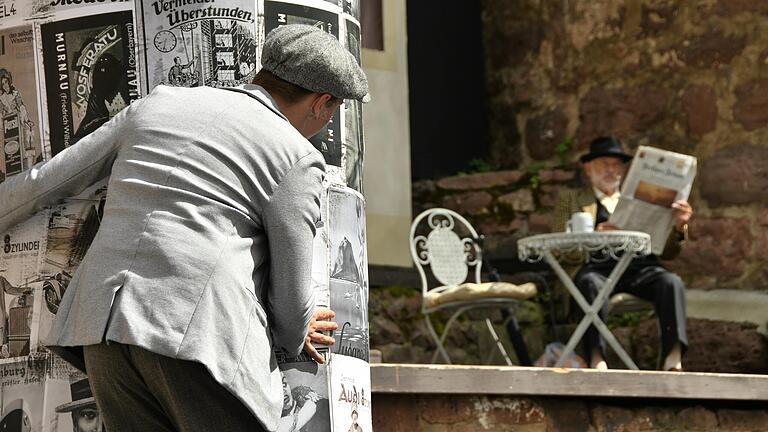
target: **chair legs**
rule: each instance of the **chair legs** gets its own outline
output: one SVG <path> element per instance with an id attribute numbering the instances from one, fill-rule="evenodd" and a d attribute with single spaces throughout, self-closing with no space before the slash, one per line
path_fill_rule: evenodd
<path id="1" fill-rule="evenodd" d="M 445 340 L 451 327 L 459 316 L 467 310 L 472 308 L 466 307 L 464 308 L 459 308 L 449 319 L 446 323 L 445 327 L 439 337 L 429 318 L 429 314 L 425 313 L 425 324 L 436 345 L 436 350 L 432 357 L 431 362 L 433 365 L 436 361 L 439 354 L 447 364 L 452 364 L 449 356 L 444 347 Z M 485 321 L 487 328 L 492 337 L 498 351 L 501 354 L 507 365 L 513 365 L 511 360 L 489 318 L 486 318 Z M 485 362 L 489 364 L 495 351 L 491 351 Z M 527 359 L 527 349 L 524 353 Z M 519 348 L 515 345 L 516 352 Z"/>
<path id="2" fill-rule="evenodd" d="M 511 312 L 505 310 L 505 315 L 508 314 L 507 318 L 506 327 L 511 342 L 515 351 L 520 366 L 532 366 L 533 364 L 530 357 L 518 323 L 513 311 Z"/>

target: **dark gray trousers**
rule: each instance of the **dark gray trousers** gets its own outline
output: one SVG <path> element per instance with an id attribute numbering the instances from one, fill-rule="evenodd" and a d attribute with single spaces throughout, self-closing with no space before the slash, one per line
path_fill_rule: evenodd
<path id="1" fill-rule="evenodd" d="M 685 284 L 678 276 L 662 267 L 654 257 L 635 259 L 622 276 L 613 290 L 613 294 L 625 292 L 631 294 L 653 303 L 659 322 L 661 337 L 661 356 L 662 362 L 676 342 L 680 342 L 683 354 L 687 348 Z M 614 267 L 615 263 L 588 264 L 581 268 L 573 280 L 588 302 L 592 303 L 597 295 L 598 291 Z M 605 353 L 605 343 L 594 326 L 590 326 L 583 339 L 586 358 L 589 362 L 589 355 L 596 346 L 601 352 Z M 604 320 L 607 313 L 607 301 L 599 315 Z"/>
<path id="2" fill-rule="evenodd" d="M 256 432 L 264 430 L 256 418 L 237 398 L 215 381 L 205 367 L 199 363 L 174 359 L 156 354 L 135 346 L 112 343 L 84 347 L 86 368 L 96 403 L 108 432 L 139 431 L 167 432 L 212 431 L 241 431 Z"/>

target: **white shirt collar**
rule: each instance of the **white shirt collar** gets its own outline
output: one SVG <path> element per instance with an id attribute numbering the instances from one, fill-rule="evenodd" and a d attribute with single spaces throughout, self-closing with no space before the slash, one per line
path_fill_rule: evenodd
<path id="1" fill-rule="evenodd" d="M 620 192 L 618 190 L 609 196 L 604 193 L 598 189 L 593 187 L 593 190 L 597 199 L 606 209 L 611 215 L 614 212 L 619 200 L 620 196 Z"/>

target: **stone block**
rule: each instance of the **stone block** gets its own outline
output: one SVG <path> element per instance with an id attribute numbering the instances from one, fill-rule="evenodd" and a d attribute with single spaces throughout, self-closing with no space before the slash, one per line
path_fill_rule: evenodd
<path id="1" fill-rule="evenodd" d="M 677 413 L 677 423 L 682 430 L 704 432 L 717 431 L 719 426 L 717 416 L 715 412 L 702 406 L 695 406 L 693 407 L 686 407 Z"/>
<path id="2" fill-rule="evenodd" d="M 617 406 L 600 404 L 593 406 L 591 410 L 593 425 L 598 432 L 617 432 L 621 431 L 632 432 L 643 430 L 639 426 L 634 412 L 630 409 Z"/>
<path id="3" fill-rule="evenodd" d="M 546 160 L 555 156 L 556 152 L 556 147 L 566 139 L 567 133 L 568 120 L 565 114 L 561 108 L 557 108 L 531 118 L 526 122 L 525 131 L 525 140 L 529 155 L 536 160 Z"/>
<path id="4" fill-rule="evenodd" d="M 640 26 L 644 35 L 652 36 L 660 34 L 667 30 L 673 25 L 674 21 L 678 14 L 680 5 L 676 3 L 654 4 L 655 5 L 642 4 L 641 9 L 641 21 Z"/>
<path id="5" fill-rule="evenodd" d="M 477 192 L 466 192 L 455 195 L 450 195 L 443 198 L 442 205 L 447 208 L 454 210 L 462 215 L 479 215 L 489 213 L 489 208 L 494 198 L 489 193 L 482 191 Z"/>
<path id="6" fill-rule="evenodd" d="M 752 250 L 752 235 L 750 229 L 750 221 L 746 218 L 697 218 L 691 223 L 690 237 L 681 254 L 676 259 L 669 262 L 669 266 L 682 275 L 689 275 L 697 278 L 710 276 L 715 277 L 720 281 L 738 277 L 743 273 Z"/>
<path id="7" fill-rule="evenodd" d="M 721 430 L 745 432 L 761 432 L 768 430 L 768 410 L 749 410 L 727 409 L 720 409 L 717 413 Z"/>
<path id="8" fill-rule="evenodd" d="M 735 102 L 733 106 L 733 118 L 747 130 L 754 130 L 765 127 L 768 123 L 768 79 L 758 79 L 741 84 L 735 88 Z"/>
<path id="9" fill-rule="evenodd" d="M 433 424 L 450 424 L 459 423 L 476 419 L 471 405 L 461 398 L 453 395 L 431 395 L 428 397 L 420 397 L 418 403 L 421 417 L 425 422 Z"/>
<path id="10" fill-rule="evenodd" d="M 717 98 L 714 90 L 711 86 L 705 85 L 692 85 L 686 88 L 682 96 L 682 105 L 687 117 L 689 132 L 695 136 L 702 136 L 707 133 L 715 130 L 717 118 Z"/>
<path id="11" fill-rule="evenodd" d="M 528 227 L 530 234 L 548 233 L 552 231 L 553 217 L 552 213 L 530 213 L 528 221 Z"/>
<path id="12" fill-rule="evenodd" d="M 570 181 L 574 180 L 576 176 L 576 172 L 572 170 L 553 169 L 551 170 L 542 170 L 538 172 L 538 177 L 541 182 L 561 182 Z"/>
<path id="13" fill-rule="evenodd" d="M 398 394 L 375 394 L 373 397 L 372 409 L 373 425 L 373 430 L 380 432 L 410 432 L 420 430 L 419 411 L 413 409 L 413 402 L 411 398 L 404 398 Z"/>
<path id="14" fill-rule="evenodd" d="M 579 116 L 580 124 L 577 134 L 578 149 L 584 150 L 594 138 L 609 134 L 623 139 L 640 132 L 646 134 L 648 130 L 654 126 L 668 114 L 669 90 L 655 84 L 645 84 L 637 86 L 615 89 L 607 89 L 601 86 L 592 87 L 580 101 L 580 111 Z"/>
<path id="15" fill-rule="evenodd" d="M 496 430 L 496 427 L 503 425 L 522 425 L 540 423 L 544 423 L 545 418 L 543 409 L 536 403 L 530 399 L 506 397 L 495 397 L 481 396 L 472 398 L 473 411 L 480 424 L 488 425 L 490 429 Z"/>
<path id="16" fill-rule="evenodd" d="M 517 212 L 530 212 L 535 210 L 535 206 L 532 193 L 530 189 L 521 189 L 519 190 L 505 194 L 497 198 L 497 202 L 512 209 Z"/>
<path id="17" fill-rule="evenodd" d="M 549 432 L 582 432 L 591 430 L 591 422 L 588 405 L 585 401 L 545 398 L 538 401 L 544 410 Z"/>
<path id="18" fill-rule="evenodd" d="M 768 198 L 768 147 L 762 147 L 750 144 L 730 146 L 718 151 L 702 163 L 700 172 L 707 174 L 699 177 L 700 184 L 699 189 L 703 198 L 707 200 L 710 207 L 719 207 L 737 205 L 747 205 L 757 202 L 765 202 Z"/>
<path id="19" fill-rule="evenodd" d="M 709 29 L 705 33 L 684 42 L 679 48 L 680 56 L 684 62 L 690 65 L 703 68 L 717 68 L 729 64 L 733 58 L 740 54 L 744 49 L 746 45 L 746 39 L 742 37 L 730 35 L 726 35 L 721 31 L 714 29 Z"/>
<path id="20" fill-rule="evenodd" d="M 517 232 L 525 226 L 525 218 L 519 216 L 512 220 L 501 222 L 494 219 L 490 220 L 485 220 L 478 225 L 478 229 L 481 234 L 489 235 L 490 234 L 508 234 Z"/>
<path id="21" fill-rule="evenodd" d="M 391 320 L 381 315 L 372 316 L 371 322 L 370 335 L 372 343 L 376 345 L 381 345 L 393 343 L 401 343 L 405 341 L 403 334 L 399 326 Z"/>
<path id="22" fill-rule="evenodd" d="M 500 171 L 449 177 L 438 180 L 437 185 L 440 189 L 452 191 L 461 190 L 472 190 L 485 189 L 502 186 L 507 186 L 518 182 L 524 175 L 523 171 L 513 170 Z"/>
<path id="23" fill-rule="evenodd" d="M 559 186 L 553 185 L 545 185 L 547 184 L 541 186 L 540 190 L 539 199 L 540 205 L 543 207 L 555 207 L 558 201 L 560 194 L 575 191 L 575 189 L 571 188 L 567 188 Z"/>

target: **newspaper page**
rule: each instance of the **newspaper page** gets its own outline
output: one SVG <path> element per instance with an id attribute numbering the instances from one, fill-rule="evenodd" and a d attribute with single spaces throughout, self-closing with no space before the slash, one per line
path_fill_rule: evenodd
<path id="1" fill-rule="evenodd" d="M 695 157 L 646 146 L 639 146 L 621 189 L 621 195 L 618 205 L 608 221 L 624 230 L 647 232 L 651 237 L 653 255 L 661 254 L 674 224 L 672 205 L 675 201 L 688 199 L 696 172 L 697 161 Z"/>
<path id="2" fill-rule="evenodd" d="M 42 58 L 46 88 L 48 123 L 52 155 L 56 154 L 95 130 L 140 96 L 136 65 L 133 15 L 130 10 L 78 17 L 39 25 L 42 42 Z"/>
<path id="3" fill-rule="evenodd" d="M 251 0 L 228 0 L 175 2 L 150 0 L 136 0 L 137 14 L 140 21 L 140 39 L 143 43 L 143 61 L 145 72 L 143 92 L 148 93 L 158 84 L 183 87 L 209 86 L 214 87 L 230 87 L 251 82 L 259 67 L 260 51 L 263 41 L 255 29 L 258 15 L 256 8 L 258 2 Z"/>
<path id="4" fill-rule="evenodd" d="M 265 0 L 264 5 L 265 34 L 283 25 L 292 24 L 306 24 L 320 28 L 339 39 L 339 16 L 340 8 L 326 2 L 315 2 L 317 8 L 284 2 Z M 321 151 L 329 168 L 328 173 L 332 179 L 336 171 L 332 170 L 330 166 L 341 167 L 342 158 L 341 117 L 339 108 L 334 114 L 327 127 L 319 133 L 309 139 L 312 144 Z M 343 183 L 342 179 L 337 180 Z"/>
<path id="5" fill-rule="evenodd" d="M 36 79 L 34 33 L 32 24 L 0 30 L 0 120 L 2 124 L 2 157 L 0 157 L 0 182 L 11 176 L 27 170 L 44 158 L 41 140 L 39 97 Z M 0 6 L 0 14 L 2 14 L 2 6 Z"/>

